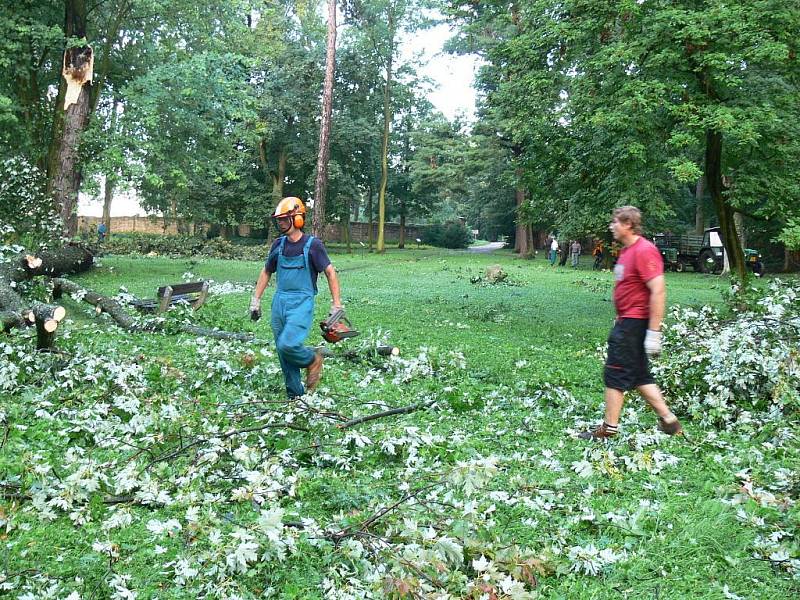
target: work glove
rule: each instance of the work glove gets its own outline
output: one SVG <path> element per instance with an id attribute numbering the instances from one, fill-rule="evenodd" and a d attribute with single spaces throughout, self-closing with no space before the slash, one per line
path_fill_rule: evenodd
<path id="1" fill-rule="evenodd" d="M 336 304 L 332 304 L 327 317 L 331 317 L 337 310 L 343 310 L 344 308 L 345 307 L 341 304 L 337 305 Z"/>
<path id="2" fill-rule="evenodd" d="M 662 335 L 660 331 L 648 329 L 647 330 L 644 342 L 644 348 L 647 355 L 652 356 L 660 354 L 662 345 L 661 340 Z"/>
<path id="3" fill-rule="evenodd" d="M 260 319 L 262 315 L 260 298 L 253 296 L 251 299 L 249 310 L 251 320 L 256 321 Z"/>

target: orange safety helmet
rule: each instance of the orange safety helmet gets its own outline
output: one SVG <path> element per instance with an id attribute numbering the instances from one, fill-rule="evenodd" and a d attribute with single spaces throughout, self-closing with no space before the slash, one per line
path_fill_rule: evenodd
<path id="1" fill-rule="evenodd" d="M 287 217 L 292 217 L 292 224 L 297 229 L 302 229 L 304 225 L 305 221 L 304 215 L 306 214 L 306 209 L 302 201 L 296 197 L 286 197 L 281 200 L 276 207 L 272 218 Z"/>

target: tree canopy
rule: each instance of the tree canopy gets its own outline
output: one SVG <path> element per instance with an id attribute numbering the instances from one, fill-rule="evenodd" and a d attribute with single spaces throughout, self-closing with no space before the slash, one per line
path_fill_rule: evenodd
<path id="1" fill-rule="evenodd" d="M 516 236 L 518 251 L 528 253 L 533 229 L 571 236 L 603 235 L 611 208 L 626 203 L 642 207 L 651 231 L 721 225 L 734 266 L 740 266 L 739 240 L 750 231 L 769 231 L 769 239 L 783 240 L 799 218 L 798 45 L 800 9 L 782 0 L 761 0 L 731 4 L 717 0 L 595 2 L 589 0 L 506 2 L 349 0 L 340 4 L 329 145 L 326 221 L 409 219 L 420 221 L 464 217 L 486 237 Z M 276 200 L 285 195 L 313 197 L 319 145 L 327 15 L 323 1 L 270 1 L 124 0 L 116 4 L 49 0 L 4 5 L 0 12 L 0 154 L 37 167 L 46 193 L 59 192 L 56 209 L 70 211 L 69 198 L 79 189 L 95 193 L 104 180 L 109 199 L 116 188 L 135 188 L 144 205 L 177 220 L 267 226 Z M 483 62 L 474 84 L 480 96 L 474 122 L 448 121 L 428 101 L 429 84 L 398 48 L 438 18 L 454 27 L 448 51 L 477 55 Z M 64 109 L 63 57 L 83 48 L 94 54 L 94 74 L 79 115 Z"/>

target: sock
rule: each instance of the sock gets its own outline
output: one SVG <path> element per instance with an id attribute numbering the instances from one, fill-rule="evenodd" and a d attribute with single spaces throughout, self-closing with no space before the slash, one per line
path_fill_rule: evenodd
<path id="1" fill-rule="evenodd" d="M 677 417 L 670 411 L 668 411 L 668 412 L 665 416 L 661 417 L 664 422 L 667 423 L 672 423 L 677 421 Z"/>

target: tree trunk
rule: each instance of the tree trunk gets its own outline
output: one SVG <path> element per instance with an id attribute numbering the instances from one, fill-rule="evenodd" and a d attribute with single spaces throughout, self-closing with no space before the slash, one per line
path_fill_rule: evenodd
<path id="1" fill-rule="evenodd" d="M 566 243 L 559 243 L 559 247 L 561 250 L 561 254 L 559 262 L 559 266 L 564 266 L 566 265 L 569 253 L 569 246 L 570 244 L 568 240 Z"/>
<path id="2" fill-rule="evenodd" d="M 332 111 L 332 97 L 334 82 L 336 43 L 336 0 L 328 0 L 328 15 L 326 61 L 326 67 L 323 94 L 322 115 L 317 166 L 317 173 L 314 192 L 313 235 L 321 239 L 324 237 L 326 198 L 330 144 L 331 115 Z"/>
<path id="3" fill-rule="evenodd" d="M 104 185 L 104 200 L 102 217 L 102 221 L 106 228 L 106 237 L 111 233 L 111 227 L 110 214 L 114 191 L 116 186 L 117 175 L 114 168 L 111 168 L 106 175 Z M 116 132 L 118 120 L 118 107 L 120 103 L 115 99 L 112 105 L 112 109 L 110 129 L 112 132 Z M 108 63 L 109 58 L 107 53 L 104 58 L 104 62 Z M 106 64 L 106 71 L 108 65 Z M 99 100 L 99 93 L 97 97 Z M 96 106 L 96 102 L 93 104 Z"/>
<path id="4" fill-rule="evenodd" d="M 102 221 L 105 225 L 106 229 L 106 236 L 111 233 L 110 223 L 111 225 L 110 216 L 110 212 L 112 203 L 115 184 L 115 176 L 110 173 L 106 175 L 104 185 L 104 200 L 102 217 Z"/>
<path id="5" fill-rule="evenodd" d="M 47 190 L 53 198 L 55 208 L 60 215 L 66 234 L 72 237 L 77 231 L 77 218 L 75 214 L 82 175 L 79 153 L 80 138 L 88 124 L 91 107 L 91 80 L 93 64 L 93 50 L 88 46 L 66 48 L 63 55 L 63 75 L 60 81 L 57 102 L 53 122 L 53 133 L 48 157 Z M 87 9 L 85 0 L 65 0 L 65 36 L 67 40 L 87 37 Z"/>
<path id="6" fill-rule="evenodd" d="M 722 133 L 710 130 L 706 133 L 705 172 L 706 182 L 711 197 L 713 201 L 721 230 L 723 244 L 729 260 L 731 269 L 739 280 L 745 282 L 747 275 L 743 252 L 736 229 L 733 210 L 723 196 L 721 164 L 722 152 Z"/>
<path id="7" fill-rule="evenodd" d="M 403 213 L 401 213 L 400 218 L 399 234 L 398 249 L 404 249 L 405 245 L 406 231 L 406 215 Z"/>
<path id="8" fill-rule="evenodd" d="M 374 221 L 373 198 L 373 192 L 372 181 L 368 185 L 368 199 L 367 203 L 368 223 L 369 230 L 368 231 L 368 248 L 369 252 L 373 252 L 374 240 Z"/>
<path id="9" fill-rule="evenodd" d="M 695 197 L 696 201 L 695 220 L 695 233 L 701 236 L 704 232 L 705 226 L 705 220 L 703 206 L 703 202 L 705 190 L 705 177 L 701 176 L 697 182 Z"/>
<path id="10" fill-rule="evenodd" d="M 270 173 L 266 155 L 266 140 L 262 138 L 259 142 L 258 149 L 260 163 L 264 173 L 265 185 L 265 189 L 269 188 L 272 182 L 271 181 Z M 263 223 L 265 231 L 265 239 L 269 239 L 269 234 L 271 223 L 271 218 L 265 217 Z M 271 197 L 274 199 L 274 190 L 270 190 Z"/>
<path id="11" fill-rule="evenodd" d="M 744 226 L 744 219 L 742 214 L 738 212 L 734 212 L 734 221 L 742 250 L 744 250 L 747 246 L 747 233 Z"/>
<path id="12" fill-rule="evenodd" d="M 530 251 L 528 244 L 528 228 L 526 224 L 521 221 L 522 217 L 520 213 L 522 207 L 525 201 L 525 190 L 518 181 L 515 193 L 515 202 L 517 215 L 516 220 L 515 247 L 514 251 L 522 257 L 527 257 Z M 521 172 L 518 168 L 517 173 L 518 180 L 521 176 Z"/>
<path id="13" fill-rule="evenodd" d="M 533 230 L 531 224 L 526 226 L 527 231 L 527 235 L 529 254 L 529 258 L 533 258 L 535 255 L 535 247 L 533 234 Z"/>
<path id="14" fill-rule="evenodd" d="M 287 152 L 285 148 L 281 148 L 279 152 L 277 164 L 277 171 L 273 174 L 272 181 L 273 184 L 272 189 L 273 206 L 277 206 L 278 202 L 283 198 L 283 188 L 286 174 L 287 158 Z"/>
<path id="15" fill-rule="evenodd" d="M 792 250 L 784 246 L 784 259 L 783 272 L 792 272 L 798 270 L 798 267 L 800 267 L 800 251 Z"/>
<path id="16" fill-rule="evenodd" d="M 382 254 L 385 250 L 385 241 L 384 236 L 386 205 L 386 193 L 388 182 L 388 158 L 390 127 L 392 118 L 391 103 L 391 89 L 394 43 L 394 16 L 392 7 L 390 5 L 388 17 L 389 44 L 386 68 L 386 78 L 384 92 L 384 117 L 381 162 L 381 181 L 379 191 L 379 204 L 378 227 L 377 252 Z"/>
<path id="17" fill-rule="evenodd" d="M 348 205 L 345 211 L 345 226 L 346 246 L 348 254 L 352 254 L 352 235 L 350 211 L 350 206 Z"/>

